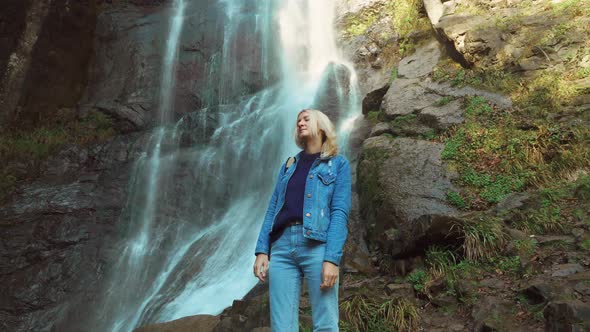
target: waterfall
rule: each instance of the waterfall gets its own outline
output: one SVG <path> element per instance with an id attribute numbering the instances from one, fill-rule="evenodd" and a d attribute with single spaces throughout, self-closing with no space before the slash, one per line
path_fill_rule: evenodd
<path id="1" fill-rule="evenodd" d="M 95 325 L 96 331 L 129 331 L 147 323 L 167 321 L 194 314 L 218 314 L 236 299 L 242 298 L 257 282 L 251 271 L 254 260 L 253 250 L 279 167 L 284 160 L 298 151 L 291 137 L 297 114 L 301 109 L 317 106 L 323 91 L 334 89 L 338 107 L 333 112 L 344 154 L 351 121 L 361 112 L 354 70 L 340 55 L 335 42 L 333 27 L 334 0 L 221 0 L 226 15 L 223 46 L 219 53 L 210 59 L 211 75 L 221 75 L 216 88 L 216 99 L 209 100 L 206 108 L 185 116 L 177 124 L 169 125 L 171 111 L 174 105 L 175 67 L 184 20 L 190 15 L 184 1 L 175 0 L 163 64 L 160 100 L 160 125 L 154 131 L 146 152 L 135 164 L 129 184 L 129 197 L 120 221 L 123 238 L 119 259 L 109 275 Z M 260 92 L 237 99 L 233 98 L 244 83 L 239 75 L 241 64 L 255 59 L 260 68 L 259 78 L 264 87 Z M 180 139 L 194 119 L 199 123 L 198 128 L 206 128 L 201 123 L 214 114 L 218 120 L 212 133 L 199 132 L 190 137 L 207 137 L 206 142 L 180 149 Z M 245 37 L 260 41 L 260 51 L 255 54 L 256 59 L 245 58 L 239 51 Z M 349 81 L 330 87 L 326 78 L 335 68 L 346 73 Z"/>

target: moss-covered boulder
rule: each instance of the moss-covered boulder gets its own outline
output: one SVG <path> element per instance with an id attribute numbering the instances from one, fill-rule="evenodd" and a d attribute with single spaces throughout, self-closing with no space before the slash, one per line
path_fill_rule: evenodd
<path id="1" fill-rule="evenodd" d="M 440 156 L 443 148 L 443 144 L 409 138 L 391 138 L 384 136 L 368 138 L 364 143 L 358 170 L 358 189 L 360 197 L 361 212 L 369 224 L 369 236 L 370 242 L 394 256 L 406 254 L 419 249 L 419 243 L 429 237 L 431 232 L 446 234 L 449 230 L 457 210 L 447 203 L 447 192 L 455 190 L 451 181 L 455 176 L 453 172 L 448 171 Z"/>

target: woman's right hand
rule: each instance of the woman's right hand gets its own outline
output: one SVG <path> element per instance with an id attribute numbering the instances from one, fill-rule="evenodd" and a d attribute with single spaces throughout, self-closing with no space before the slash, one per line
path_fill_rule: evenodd
<path id="1" fill-rule="evenodd" d="M 265 282 L 265 279 L 267 275 L 268 269 L 268 264 L 269 262 L 268 255 L 264 254 L 258 254 L 255 261 L 254 266 L 254 274 L 261 282 Z"/>

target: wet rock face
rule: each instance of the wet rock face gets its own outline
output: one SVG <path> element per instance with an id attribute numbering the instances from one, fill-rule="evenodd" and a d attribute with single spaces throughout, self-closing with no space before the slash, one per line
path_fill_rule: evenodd
<path id="1" fill-rule="evenodd" d="M 35 126 L 53 117 L 60 108 L 79 108 L 82 113 L 93 109 L 109 114 L 119 123 L 123 133 L 149 128 L 158 117 L 163 61 L 175 1 L 151 0 L 100 1 L 96 0 L 75 1 L 52 0 L 49 7 L 29 6 L 29 1 L 10 2 L 2 5 L 1 22 L 12 22 L 0 25 L 0 95 L 8 108 L 0 113 L 2 123 L 12 121 L 22 126 Z M 253 12 L 258 9 L 254 5 L 243 9 L 238 15 L 227 17 L 224 2 L 186 1 L 186 12 L 190 12 L 184 23 L 179 48 L 176 82 L 173 109 L 177 114 L 172 120 L 177 120 L 182 114 L 215 104 L 233 102 L 240 96 L 252 93 L 276 79 L 280 70 L 272 45 L 265 45 L 272 50 L 266 53 L 260 38 L 260 24 Z M 235 36 L 230 46 L 223 49 L 223 39 L 236 31 L 241 35 Z M 239 60 L 228 63 L 227 58 Z M 34 30 L 33 23 L 39 26 Z M 222 49 L 227 57 L 223 58 Z"/>
<path id="2" fill-rule="evenodd" d="M 315 108 L 321 110 L 332 120 L 335 125 L 341 120 L 343 116 L 339 111 L 343 109 L 347 109 L 350 102 L 351 94 L 350 80 L 351 72 L 345 65 L 331 63 L 325 70 L 323 74 L 323 78 L 320 84 L 320 88 L 313 103 Z"/>
<path id="3" fill-rule="evenodd" d="M 83 109 L 98 109 L 130 123 L 131 131 L 145 128 L 158 118 L 160 89 L 163 64 L 169 30 L 170 20 L 174 12 L 171 1 L 136 1 L 133 6 L 123 3 L 116 3 L 105 6 L 98 17 L 94 43 L 95 55 L 90 70 L 89 84 L 81 104 Z M 207 76 L 207 63 L 215 52 L 220 49 L 223 31 L 218 28 L 223 20 L 223 10 L 218 6 L 203 6 L 204 2 L 190 2 L 186 10 L 197 13 L 190 21 L 184 23 L 179 55 L 180 61 L 176 69 L 178 82 L 173 109 L 180 114 L 201 108 L 204 101 L 203 96 L 194 93 L 205 84 Z"/>
<path id="4" fill-rule="evenodd" d="M 0 40 L 0 44 L 4 54 L 0 54 L 0 95 L 3 89 L 8 89 L 8 95 L 3 95 L 2 115 L 7 124 L 17 124 L 24 127 L 37 125 L 51 119 L 60 107 L 74 107 L 83 94 L 87 81 L 88 68 L 93 46 L 92 41 L 98 13 L 96 0 L 75 1 L 55 0 L 47 3 L 49 7 L 39 7 L 40 2 L 23 1 L 18 5 L 9 3 L 7 14 L 12 16 L 7 19 L 14 23 L 6 25 L 5 37 Z M 2 3 L 2 13 L 6 5 Z"/>
<path id="5" fill-rule="evenodd" d="M 104 277 L 105 264 L 118 254 L 108 250 L 116 238 L 116 222 L 125 203 L 130 164 L 138 156 L 145 141 L 145 136 L 136 134 L 128 136 L 121 136 L 90 149 L 83 149 L 73 146 L 64 150 L 57 156 L 47 161 L 43 178 L 21 188 L 14 196 L 13 201 L 0 208 L 0 291 L 3 295 L 0 304 L 0 318 L 3 323 L 3 328 L 9 331 L 49 331 L 54 323 L 57 330 L 68 330 L 67 326 L 58 324 L 68 316 L 73 320 L 86 310 L 92 310 L 85 306 L 96 298 L 99 282 Z"/>

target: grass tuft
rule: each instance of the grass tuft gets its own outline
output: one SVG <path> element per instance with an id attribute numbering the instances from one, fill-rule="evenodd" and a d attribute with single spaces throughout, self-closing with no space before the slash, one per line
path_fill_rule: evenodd
<path id="1" fill-rule="evenodd" d="M 491 217 L 477 216 L 471 219 L 464 220 L 459 226 L 463 234 L 464 242 L 462 246 L 465 258 L 470 261 L 475 262 L 485 262 L 499 255 L 507 242 L 507 237 L 503 230 L 503 226 L 500 219 Z"/>

